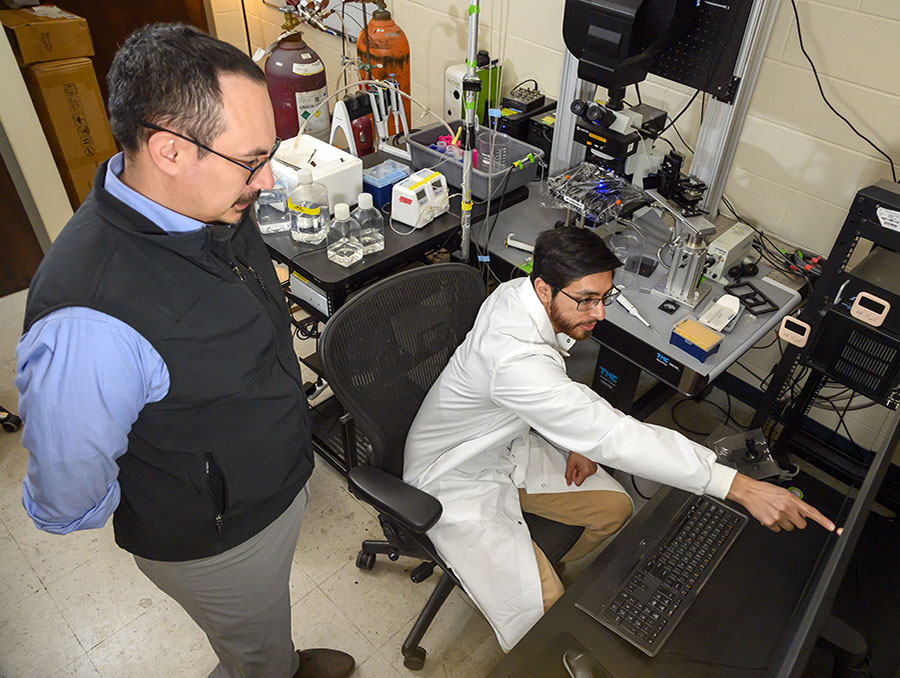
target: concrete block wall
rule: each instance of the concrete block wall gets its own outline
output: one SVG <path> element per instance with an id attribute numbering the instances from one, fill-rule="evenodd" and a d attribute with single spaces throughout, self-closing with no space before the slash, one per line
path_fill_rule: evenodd
<path id="1" fill-rule="evenodd" d="M 791 1 L 782 0 L 724 194 L 745 218 L 783 241 L 827 255 L 857 189 L 890 175 L 889 164 L 830 111 L 821 99 L 811 70 L 800 50 Z M 888 154 L 900 161 L 900 40 L 900 0 L 796 0 L 806 48 L 816 65 L 825 92 L 835 106 Z M 536 78 L 545 94 L 557 98 L 563 54 L 561 29 L 564 0 L 482 0 L 479 47 L 489 49 L 493 57 L 504 57 L 503 91 L 528 78 Z M 412 96 L 438 113 L 443 109 L 443 70 L 466 59 L 467 0 L 389 0 L 387 5 L 411 42 Z M 246 16 L 251 53 L 278 38 L 283 15 L 263 0 L 210 0 L 217 35 L 246 50 L 248 44 L 242 18 Z M 640 86 L 642 99 L 675 115 L 689 100 L 694 90 L 651 76 Z M 856 442 L 869 448 L 878 441 L 885 410 L 878 407 L 846 414 Z M 304 36 L 324 60 L 331 92 L 340 74 L 341 41 L 311 29 Z M 750 352 L 740 361 L 763 376 L 780 357 L 775 346 Z M 693 147 L 700 126 L 700 96 L 676 124 L 683 137 Z M 827 425 L 836 426 L 836 414 L 814 409 L 813 415 Z M 751 384 L 758 381 L 737 365 L 731 371 Z M 674 145 L 691 156 L 672 130 L 667 135 Z M 413 126 L 422 126 L 421 109 L 413 109 Z M 351 24 L 350 31 L 356 36 L 360 27 Z M 627 100 L 637 99 L 630 87 Z"/>

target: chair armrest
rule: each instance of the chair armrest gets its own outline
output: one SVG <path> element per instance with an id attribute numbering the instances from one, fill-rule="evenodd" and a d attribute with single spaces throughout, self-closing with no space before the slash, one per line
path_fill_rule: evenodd
<path id="1" fill-rule="evenodd" d="M 441 516 L 442 506 L 436 498 L 375 467 L 368 465 L 360 465 L 349 470 L 348 479 L 351 492 L 359 498 L 404 524 L 417 533 L 424 533 L 434 525 Z"/>

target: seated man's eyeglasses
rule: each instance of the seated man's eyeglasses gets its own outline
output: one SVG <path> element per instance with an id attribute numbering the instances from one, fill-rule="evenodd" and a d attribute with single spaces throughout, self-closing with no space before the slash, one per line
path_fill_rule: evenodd
<path id="1" fill-rule="evenodd" d="M 620 291 L 617 287 L 613 287 L 601 297 L 597 298 L 591 298 L 579 299 L 572 296 L 561 289 L 558 291 L 573 300 L 577 302 L 576 309 L 581 312 L 586 312 L 592 310 L 602 302 L 604 306 L 608 306 L 618 295 Z"/>
<path id="2" fill-rule="evenodd" d="M 168 133 L 185 140 L 209 152 L 241 167 L 249 172 L 246 184 L 250 183 L 256 173 L 272 160 L 280 145 L 281 140 L 276 137 L 275 142 L 271 150 L 265 158 L 257 164 L 252 166 L 218 152 L 206 145 L 199 142 L 194 139 L 176 132 L 145 121 L 141 121 L 141 125 L 146 128 L 156 131 Z"/>

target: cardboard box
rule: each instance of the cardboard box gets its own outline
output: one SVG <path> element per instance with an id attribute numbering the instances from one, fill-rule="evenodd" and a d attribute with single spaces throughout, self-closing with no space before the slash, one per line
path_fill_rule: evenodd
<path id="1" fill-rule="evenodd" d="M 92 55 L 94 51 L 87 23 L 85 19 L 50 5 L 42 5 L 24 9 L 0 11 L 0 22 L 4 27 L 16 57 L 20 65 Z"/>
<path id="2" fill-rule="evenodd" d="M 117 152 L 91 61 L 86 58 L 72 59 L 34 64 L 23 69 L 25 80 L 70 200 L 76 209 L 90 191 L 98 165 Z"/>

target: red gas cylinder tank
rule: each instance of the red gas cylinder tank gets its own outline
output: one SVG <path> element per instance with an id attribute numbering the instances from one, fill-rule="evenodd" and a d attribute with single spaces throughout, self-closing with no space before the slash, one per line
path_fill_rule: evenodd
<path id="1" fill-rule="evenodd" d="M 360 31 L 357 43 L 358 58 L 365 64 L 371 64 L 371 75 L 362 68 L 359 73 L 361 79 L 383 79 L 391 77 L 397 80 L 403 92 L 410 94 L 410 49 L 408 40 L 405 34 L 393 20 L 389 11 L 382 9 L 375 9 L 366 31 Z M 410 101 L 404 97 L 403 100 L 408 127 L 412 127 L 410 115 Z M 402 130 L 393 130 L 393 117 L 389 124 L 389 130 L 392 134 Z"/>
<path id="2" fill-rule="evenodd" d="M 281 40 L 269 56 L 265 66 L 267 85 L 274 110 L 277 135 L 283 140 L 297 136 L 301 124 L 310 117 L 305 133 L 327 141 L 330 130 L 330 121 L 327 104 L 314 114 L 316 107 L 327 97 L 325 67 L 317 53 L 304 42 L 300 33 L 295 33 Z"/>

